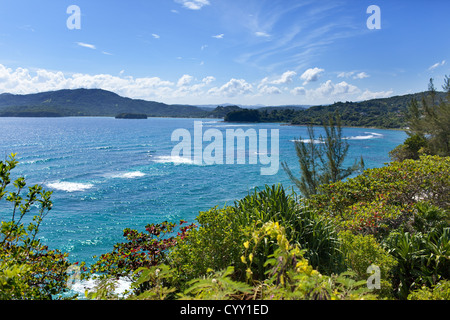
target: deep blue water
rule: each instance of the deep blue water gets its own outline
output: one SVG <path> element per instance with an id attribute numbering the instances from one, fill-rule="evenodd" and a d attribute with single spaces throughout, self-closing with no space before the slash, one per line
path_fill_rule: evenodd
<path id="1" fill-rule="evenodd" d="M 201 165 L 171 157 L 172 148 L 179 143 L 171 141 L 172 132 L 177 129 L 186 129 L 193 133 L 195 120 L 203 122 L 203 132 L 213 127 L 223 132 L 227 129 L 270 129 L 279 129 L 279 160 L 287 162 L 292 170 L 298 172 L 298 164 L 292 139 L 307 138 L 306 127 L 275 124 L 228 124 L 212 119 L 181 119 L 151 118 L 147 120 L 117 120 L 113 118 L 93 118 L 0 118 L 0 152 L 2 159 L 8 154 L 15 152 L 20 165 L 13 171 L 13 178 L 25 175 L 28 185 L 43 184 L 47 190 L 53 190 L 54 207 L 44 221 L 39 234 L 41 240 L 52 249 L 58 249 L 69 253 L 69 260 L 92 262 L 92 256 L 111 251 L 114 244 L 123 240 L 122 231 L 127 227 L 143 230 L 146 224 L 184 219 L 192 223 L 199 212 L 215 206 L 222 206 L 246 195 L 257 187 L 281 183 L 287 188 L 293 187 L 280 165 L 276 175 L 261 175 L 262 164 L 245 164 Z M 403 131 L 354 128 L 343 128 L 350 145 L 348 160 L 349 165 L 362 155 L 367 168 L 380 167 L 389 161 L 388 152 L 404 141 L 406 135 Z M 4 199 L 0 204 L 0 218 L 5 219 L 10 216 L 11 208 Z M 207 146 L 211 142 L 204 142 L 203 147 Z M 318 128 L 316 133 L 320 134 L 322 130 Z"/>

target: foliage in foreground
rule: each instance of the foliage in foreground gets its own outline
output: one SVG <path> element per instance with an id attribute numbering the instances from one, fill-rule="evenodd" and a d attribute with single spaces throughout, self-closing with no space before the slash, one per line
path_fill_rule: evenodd
<path id="1" fill-rule="evenodd" d="M 450 158 L 427 156 L 415 161 L 394 162 L 384 168 L 367 170 L 361 175 L 346 181 L 322 185 L 322 194 L 301 200 L 293 193 L 289 194 L 279 185 L 264 188 L 222 209 L 216 207 L 199 214 L 196 226 L 165 222 L 146 226 L 146 232 L 124 229 L 125 242 L 117 244 L 110 253 L 102 255 L 92 267 L 91 272 L 102 273 L 101 280 L 94 290 L 85 294 L 88 299 L 273 299 L 448 299 L 450 274 L 450 221 L 448 211 Z M 2 218 L 0 262 L 0 299 L 51 299 L 67 290 L 67 254 L 49 250 L 35 238 L 41 222 L 51 208 L 50 194 L 38 186 L 30 187 L 27 196 L 22 195 L 25 184 L 23 177 L 14 181 L 15 191 L 5 192 L 10 182 L 9 173 L 18 163 L 12 158 L 1 165 L 1 187 L 0 200 L 4 198 L 12 205 L 12 219 Z M 127 296 L 120 296 L 114 293 L 116 278 L 129 277 L 133 282 Z M 380 271 L 380 287 L 368 288 L 369 268 L 375 265 Z M 25 224 L 25 218 L 32 209 L 38 211 L 33 220 Z"/>
<path id="2" fill-rule="evenodd" d="M 423 156 L 418 160 L 406 160 L 402 162 L 394 162 L 383 168 L 371 169 L 352 179 L 322 186 L 323 193 L 305 201 L 323 215 L 332 219 L 341 235 L 346 239 L 350 233 L 354 239 L 345 242 L 353 245 L 364 237 L 368 241 L 376 241 L 379 245 L 372 244 L 372 249 L 378 246 L 390 255 L 390 259 L 378 263 L 389 280 L 396 297 L 406 299 L 410 291 L 418 289 L 423 285 L 431 286 L 450 277 L 450 240 L 449 236 L 450 218 L 448 211 L 450 196 L 450 157 Z M 357 252 L 354 247 L 350 252 L 350 258 Z M 395 264 L 390 263 L 391 257 L 395 259 Z M 372 251 L 365 249 L 366 253 Z M 357 262 L 362 260 L 352 259 Z"/>
<path id="3" fill-rule="evenodd" d="M 15 154 L 11 154 L 4 162 L 0 160 L 0 201 L 4 199 L 11 205 L 11 214 L 9 218 L 1 216 L 0 243 L 0 299 L 53 299 L 54 296 L 63 292 L 67 289 L 66 283 L 68 278 L 67 270 L 70 265 L 67 260 L 68 254 L 55 250 L 50 250 L 36 238 L 40 226 L 44 218 L 52 208 L 51 192 L 45 190 L 39 185 L 28 187 L 28 193 L 25 192 L 27 184 L 24 178 L 20 177 L 13 181 L 11 179 L 11 171 L 19 164 L 15 159 Z M 7 187 L 13 182 L 14 190 L 8 191 Z M 30 218 L 33 211 L 38 211 Z"/>
<path id="4" fill-rule="evenodd" d="M 409 138 L 402 144 L 398 146 L 389 153 L 391 159 L 398 161 L 402 161 L 406 159 L 418 159 L 420 155 L 428 154 L 429 155 L 450 156 L 450 77 L 446 76 L 444 82 L 443 88 L 445 92 L 445 97 L 438 94 L 434 85 L 433 79 L 430 79 L 427 94 L 422 96 L 421 102 L 414 98 L 408 105 L 406 116 L 408 129 L 407 131 Z"/>
<path id="5" fill-rule="evenodd" d="M 356 161 L 351 167 L 343 167 L 348 153 L 349 145 L 347 140 L 342 137 L 342 129 L 340 116 L 337 112 L 334 116 L 329 118 L 323 125 L 325 132 L 325 137 L 321 136 L 316 139 L 313 126 L 308 124 L 308 129 L 309 139 L 305 141 L 301 139 L 295 141 L 295 147 L 300 169 L 300 178 L 297 178 L 292 172 L 286 162 L 281 163 L 283 168 L 291 180 L 298 188 L 303 196 L 308 198 L 319 193 L 320 193 L 320 185 L 332 183 L 343 180 L 358 171 L 364 169 L 364 163 L 362 157 L 359 163 Z"/>

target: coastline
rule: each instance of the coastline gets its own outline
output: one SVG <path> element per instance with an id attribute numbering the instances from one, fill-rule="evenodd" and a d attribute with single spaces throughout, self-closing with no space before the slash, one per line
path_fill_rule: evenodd
<path id="1" fill-rule="evenodd" d="M 255 122 L 251 121 L 247 122 L 243 121 L 236 122 L 226 121 L 222 118 L 200 117 L 193 117 L 161 116 L 153 116 L 149 115 L 146 119 L 139 119 L 144 120 L 155 118 L 164 119 L 188 119 L 221 120 L 226 123 L 241 124 L 278 124 L 281 126 L 291 126 L 306 127 L 308 124 L 295 124 L 283 122 Z M 119 119 L 115 116 L 106 116 L 99 115 L 79 116 L 81 115 L 73 116 L 60 116 L 56 117 L 26 116 L 4 116 L 0 115 L 0 119 L 3 118 L 47 118 L 51 119 L 58 118 L 108 118 Z M 369 126 L 371 127 L 361 126 L 350 126 L 342 125 L 342 128 L 349 128 L 372 129 L 388 130 L 401 131 L 406 131 L 406 128 L 393 128 L 377 127 Z M 132 118 L 120 118 L 120 120 L 129 120 Z M 319 124 L 314 126 L 320 126 Z"/>

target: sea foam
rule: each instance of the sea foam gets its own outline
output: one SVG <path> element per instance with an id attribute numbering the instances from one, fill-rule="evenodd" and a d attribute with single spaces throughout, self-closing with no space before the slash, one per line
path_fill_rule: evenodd
<path id="1" fill-rule="evenodd" d="M 70 192 L 84 191 L 89 189 L 93 187 L 95 185 L 88 183 L 84 183 L 66 182 L 56 181 L 58 182 L 49 183 L 46 185 L 50 188 L 63 191 Z"/>
<path id="2" fill-rule="evenodd" d="M 372 132 L 363 132 L 367 135 L 349 136 L 351 137 L 343 137 L 343 139 L 350 140 L 364 140 L 382 138 L 383 136 L 383 134 L 376 133 Z M 310 139 L 303 139 L 299 140 L 298 139 L 294 140 L 289 140 L 292 142 L 301 141 L 305 143 L 310 143 L 311 141 Z M 320 139 L 314 139 L 316 140 L 312 140 L 312 142 L 316 144 L 321 143 L 325 143 L 325 141 Z"/>
<path id="3" fill-rule="evenodd" d="M 383 135 L 378 133 L 368 132 L 364 132 L 368 135 L 353 136 L 345 138 L 351 140 L 365 140 L 370 139 L 379 138 L 383 137 Z"/>
<path id="4" fill-rule="evenodd" d="M 117 178 L 132 179 L 145 176 L 146 174 L 142 172 L 138 171 L 134 171 L 136 172 L 129 172 L 117 174 L 115 174 L 110 177 L 114 178 Z"/>
<path id="5" fill-rule="evenodd" d="M 164 163 L 183 164 L 194 164 L 194 161 L 191 159 L 178 156 L 158 156 L 153 159 L 154 162 L 160 163 Z"/>

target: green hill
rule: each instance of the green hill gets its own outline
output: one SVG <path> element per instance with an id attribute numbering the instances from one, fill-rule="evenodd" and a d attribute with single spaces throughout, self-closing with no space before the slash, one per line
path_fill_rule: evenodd
<path id="1" fill-rule="evenodd" d="M 195 106 L 183 105 L 169 105 L 162 103 L 137 99 L 126 98 L 105 90 L 97 89 L 81 89 L 67 90 L 63 90 L 23 95 L 16 95 L 5 93 L 0 95 L 0 116 L 5 116 L 13 114 L 17 116 L 34 114 L 35 116 L 48 113 L 63 116 L 115 116 L 122 113 L 144 114 L 148 116 L 165 117 L 204 117 L 205 111 Z"/>
<path id="2" fill-rule="evenodd" d="M 68 89 L 63 90 L 21 95 L 17 95 L 6 93 L 0 94 L 0 117 L 42 117 L 75 116 L 107 116 L 114 117 L 120 114 L 138 114 L 150 117 L 222 118 L 230 122 L 282 122 L 297 125 L 313 124 L 318 125 L 337 109 L 341 115 L 343 126 L 377 127 L 382 128 L 401 128 L 405 126 L 404 113 L 409 102 L 414 98 L 420 100 L 426 92 L 358 102 L 337 102 L 330 105 L 313 106 L 308 108 L 301 106 L 293 106 L 263 107 L 256 109 L 247 109 L 232 105 L 226 106 L 219 106 L 214 109 L 206 110 L 200 107 L 189 105 L 170 105 L 158 102 L 127 98 L 102 89 Z M 438 92 L 438 98 L 445 98 L 445 93 Z"/>
<path id="3" fill-rule="evenodd" d="M 420 101 L 427 92 L 419 93 L 380 99 L 375 99 L 359 102 L 337 102 L 330 105 L 315 106 L 305 109 L 293 109 L 285 108 L 281 109 L 270 108 L 258 109 L 258 115 L 251 110 L 244 109 L 233 111 L 227 114 L 224 121 L 235 122 L 283 122 L 295 125 L 308 125 L 306 124 L 320 125 L 332 114 L 337 110 L 340 114 L 343 126 L 375 127 L 382 128 L 402 128 L 406 126 L 404 114 L 408 104 L 414 98 Z M 441 98 L 445 99 L 445 92 L 437 92 L 437 99 Z"/>

